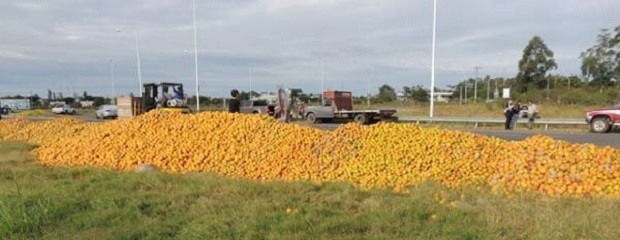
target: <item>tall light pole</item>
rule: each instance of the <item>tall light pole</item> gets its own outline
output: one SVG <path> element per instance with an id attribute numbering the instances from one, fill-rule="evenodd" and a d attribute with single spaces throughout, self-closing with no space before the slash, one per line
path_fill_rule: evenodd
<path id="1" fill-rule="evenodd" d="M 196 19 L 196 2 L 197 1 L 193 0 L 193 30 L 194 50 L 194 62 L 195 74 L 196 94 L 196 111 L 198 112 L 200 111 L 199 92 L 198 71 L 198 63 L 197 44 L 197 40 Z"/>
<path id="2" fill-rule="evenodd" d="M 367 96 L 366 98 L 367 102 L 367 106 L 370 107 L 370 81 L 371 80 L 367 79 Z"/>
<path id="3" fill-rule="evenodd" d="M 325 61 L 321 60 L 321 102 L 323 101 L 324 95 L 323 97 L 324 93 L 324 80 L 325 76 L 324 71 L 324 62 Z"/>
<path id="4" fill-rule="evenodd" d="M 138 29 L 136 26 L 135 33 L 135 41 L 136 49 L 137 69 L 137 75 L 139 83 L 139 93 L 138 91 L 140 98 L 142 95 L 142 90 L 143 86 L 141 70 L 141 62 L 139 46 L 138 35 Z"/>
<path id="5" fill-rule="evenodd" d="M 114 76 L 114 61 L 111 57 L 110 59 L 108 59 L 110 71 L 110 79 L 112 91 L 112 95 L 111 98 L 114 104 L 115 103 L 116 103 L 115 99 L 116 93 L 115 94 Z"/>
<path id="6" fill-rule="evenodd" d="M 477 87 L 478 75 L 478 71 L 480 67 L 476 66 L 477 67 L 473 67 L 475 68 L 475 72 L 474 87 L 474 102 L 477 102 L 478 98 L 477 100 Z"/>
<path id="7" fill-rule="evenodd" d="M 252 68 L 249 68 L 249 72 L 250 84 L 249 96 L 250 100 L 252 99 L 252 95 L 253 83 L 253 73 Z"/>
<path id="8" fill-rule="evenodd" d="M 139 96 L 142 96 L 142 86 L 143 88 L 141 69 L 141 62 L 139 46 L 138 33 L 138 27 L 135 27 L 135 36 L 134 41 L 135 39 L 136 55 L 136 60 L 137 76 L 139 84 L 138 90 Z M 117 28 L 116 27 L 115 32 L 121 32 L 124 30 L 121 28 Z"/>
<path id="9" fill-rule="evenodd" d="M 435 75 L 435 53 L 436 31 L 436 15 L 437 1 L 433 0 L 433 14 L 432 45 L 432 50 L 431 71 L 431 89 L 430 108 L 430 112 L 429 114 L 431 118 L 433 118 L 434 112 L 434 103 Z"/>

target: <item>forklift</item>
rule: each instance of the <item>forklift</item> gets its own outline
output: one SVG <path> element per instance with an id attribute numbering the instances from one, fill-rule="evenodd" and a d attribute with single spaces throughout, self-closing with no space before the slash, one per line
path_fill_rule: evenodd
<path id="1" fill-rule="evenodd" d="M 179 83 L 172 83 L 164 82 L 162 83 L 149 83 L 143 84 L 142 102 L 143 108 L 143 112 L 147 112 L 154 109 L 160 109 L 168 111 L 175 111 L 184 113 L 188 113 L 190 112 L 185 95 L 184 97 L 183 85 Z"/>

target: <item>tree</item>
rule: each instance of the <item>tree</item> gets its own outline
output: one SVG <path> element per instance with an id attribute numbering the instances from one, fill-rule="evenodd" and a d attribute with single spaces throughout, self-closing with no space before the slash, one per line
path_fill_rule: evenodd
<path id="1" fill-rule="evenodd" d="M 48 91 L 48 100 L 52 100 L 52 92 L 49 88 Z"/>
<path id="2" fill-rule="evenodd" d="M 38 94 L 35 94 L 31 96 L 31 100 L 32 108 L 36 108 L 41 106 L 41 102 L 40 99 L 41 99 Z"/>
<path id="3" fill-rule="evenodd" d="M 428 91 L 418 84 L 417 86 L 411 87 L 404 87 L 403 90 L 404 93 L 406 98 L 409 99 L 419 102 L 428 102 L 430 99 L 430 95 Z"/>
<path id="4" fill-rule="evenodd" d="M 69 97 L 61 99 L 64 100 L 62 101 L 69 105 L 71 105 L 75 103 L 77 101 L 75 101 L 76 99 L 72 97 Z"/>
<path id="5" fill-rule="evenodd" d="M 616 34 L 613 38 L 608 29 L 601 29 L 597 37 L 597 43 L 585 51 L 581 53 L 580 57 L 582 61 L 581 70 L 582 74 L 588 79 L 591 85 L 602 87 L 612 85 L 614 81 L 620 80 L 620 25 L 615 28 Z"/>
<path id="6" fill-rule="evenodd" d="M 87 91 L 84 91 L 83 94 L 82 99 L 84 99 L 84 100 L 88 98 L 88 94 Z"/>
<path id="7" fill-rule="evenodd" d="M 396 100 L 396 93 L 394 88 L 386 84 L 384 84 L 379 88 L 379 92 L 378 97 L 380 101 L 390 102 Z"/>
<path id="8" fill-rule="evenodd" d="M 553 57 L 553 53 L 545 44 L 539 36 L 534 36 L 524 49 L 522 58 L 519 62 L 519 72 L 517 76 L 517 87 L 522 93 L 527 92 L 529 86 L 534 86 L 540 89 L 545 88 L 547 84 L 547 72 L 558 67 Z"/>
<path id="9" fill-rule="evenodd" d="M 102 105 L 110 103 L 110 99 L 109 99 L 102 97 L 93 97 L 93 105 L 94 107 L 98 107 Z"/>

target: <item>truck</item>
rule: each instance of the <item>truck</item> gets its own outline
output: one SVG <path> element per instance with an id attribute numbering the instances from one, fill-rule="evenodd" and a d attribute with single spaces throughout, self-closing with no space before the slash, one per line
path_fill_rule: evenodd
<path id="1" fill-rule="evenodd" d="M 117 106 L 117 118 L 127 118 L 136 116 L 155 109 L 160 109 L 164 111 L 187 113 L 191 112 L 190 110 L 185 97 L 182 84 L 178 83 L 163 82 L 161 83 L 147 83 L 143 84 L 143 88 L 142 97 L 134 97 L 133 95 L 125 96 L 120 96 L 116 98 Z"/>
<path id="2" fill-rule="evenodd" d="M 612 107 L 587 111 L 586 114 L 586 122 L 590 127 L 590 131 L 596 133 L 605 133 L 610 131 L 616 126 L 620 126 L 620 104 Z"/>
<path id="3" fill-rule="evenodd" d="M 242 100 L 240 109 L 241 113 L 250 114 L 266 114 L 270 116 L 273 116 L 275 111 L 276 104 L 275 103 L 271 104 L 268 100 L 264 99 L 253 99 L 251 100 Z"/>
<path id="4" fill-rule="evenodd" d="M 371 124 L 380 121 L 398 121 L 397 117 L 395 116 L 396 110 L 391 109 L 371 110 L 353 110 L 352 101 L 352 94 L 348 91 L 324 91 L 322 97 L 322 101 L 320 106 L 307 106 L 303 111 L 304 116 L 309 122 L 314 123 L 329 122 L 335 120 L 341 120 L 354 121 L 361 124 Z"/>

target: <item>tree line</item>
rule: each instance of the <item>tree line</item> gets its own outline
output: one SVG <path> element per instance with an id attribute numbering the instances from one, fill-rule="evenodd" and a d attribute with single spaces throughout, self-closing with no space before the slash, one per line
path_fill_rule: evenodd
<path id="1" fill-rule="evenodd" d="M 595 44 L 578 55 L 581 61 L 580 76 L 574 75 L 568 76 L 548 73 L 558 67 L 554 57 L 554 53 L 545 43 L 541 37 L 535 36 L 529 41 L 523 50 L 522 56 L 518 63 L 518 74 L 511 78 L 503 78 L 487 76 L 482 79 L 466 79 L 453 86 L 453 96 L 462 96 L 463 89 L 471 89 L 473 84 L 478 84 L 478 92 L 485 93 L 491 92 L 495 93 L 497 88 L 511 87 L 511 97 L 529 101 L 544 101 L 573 104 L 616 104 L 620 96 L 620 24 L 612 30 L 602 28 L 596 38 Z M 470 95 L 465 99 L 471 99 Z"/>

